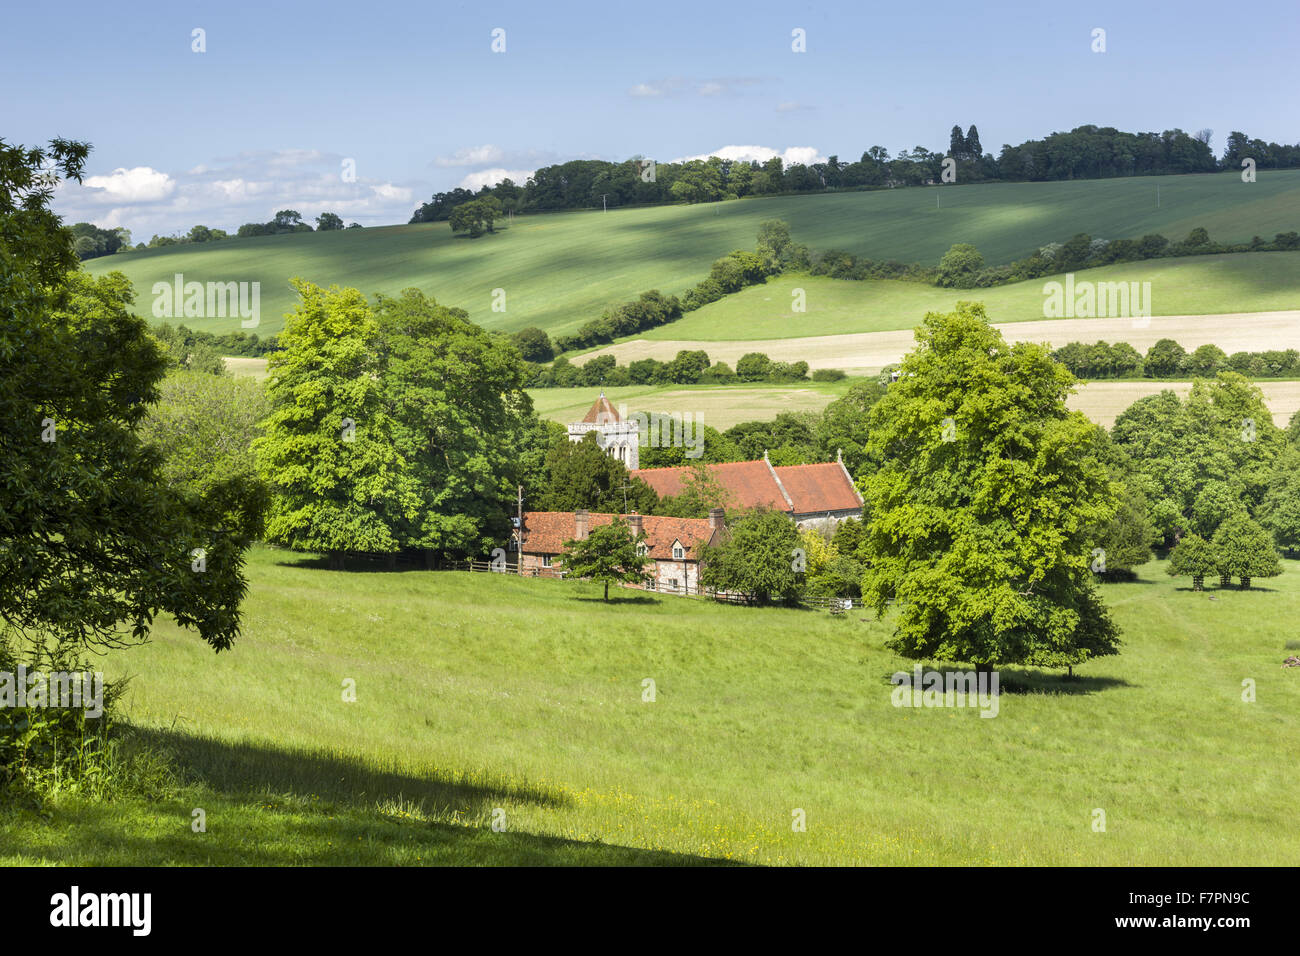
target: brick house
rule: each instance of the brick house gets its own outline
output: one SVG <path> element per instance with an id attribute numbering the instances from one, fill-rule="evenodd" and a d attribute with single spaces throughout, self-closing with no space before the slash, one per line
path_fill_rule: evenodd
<path id="1" fill-rule="evenodd" d="M 520 551 L 521 573 L 526 576 L 560 576 L 558 557 L 566 540 L 584 540 L 593 528 L 609 524 L 618 516 L 627 521 L 634 537 L 644 532 L 647 539 L 643 546 L 644 552 L 655 562 L 652 571 L 655 590 L 697 593 L 699 589 L 699 559 L 702 546 L 719 544 L 726 532 L 722 509 L 711 509 L 709 518 L 703 519 L 645 516 L 635 513 L 624 516 L 589 512 L 584 510 L 573 512 L 524 512 Z"/>
<path id="2" fill-rule="evenodd" d="M 773 466 L 765 453 L 763 460 L 706 465 L 714 479 L 728 492 L 727 506 L 734 509 L 759 508 L 781 511 L 789 515 L 800 528 L 836 524 L 850 517 L 860 517 L 864 502 L 838 455 L 835 462 L 788 466 Z M 691 467 L 677 467 L 633 470 L 630 475 L 640 478 L 652 487 L 661 498 L 681 494 L 692 471 Z"/>

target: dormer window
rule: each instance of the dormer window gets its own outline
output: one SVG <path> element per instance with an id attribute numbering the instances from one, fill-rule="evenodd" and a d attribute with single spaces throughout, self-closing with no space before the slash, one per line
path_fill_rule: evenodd
<path id="1" fill-rule="evenodd" d="M 672 548 L 672 555 L 674 560 L 681 560 L 685 558 L 685 549 L 679 541 L 675 541 Z"/>
<path id="2" fill-rule="evenodd" d="M 648 555 L 649 550 L 648 543 L 642 542 L 637 545 L 637 553 L 642 556 Z"/>

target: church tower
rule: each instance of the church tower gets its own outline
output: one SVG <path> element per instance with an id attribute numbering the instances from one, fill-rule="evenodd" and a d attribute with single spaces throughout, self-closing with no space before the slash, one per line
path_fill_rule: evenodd
<path id="1" fill-rule="evenodd" d="M 618 412 L 608 400 L 602 390 L 598 399 L 580 422 L 570 423 L 567 427 L 569 439 L 575 442 L 581 441 L 589 431 L 597 432 L 597 440 L 606 453 L 616 458 L 630 470 L 639 468 L 639 429 L 636 420 L 624 421 Z"/>

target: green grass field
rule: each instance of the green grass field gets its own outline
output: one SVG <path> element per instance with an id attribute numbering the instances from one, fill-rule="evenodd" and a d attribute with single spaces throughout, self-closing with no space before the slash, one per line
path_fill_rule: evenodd
<path id="1" fill-rule="evenodd" d="M 569 331 L 650 287 L 679 294 L 705 276 L 712 260 L 735 248 L 753 248 L 758 222 L 769 217 L 787 220 L 796 239 L 816 249 L 837 248 L 875 258 L 934 263 L 955 242 L 975 242 L 990 263 L 1011 261 L 1039 246 L 1084 232 L 1105 238 L 1134 237 L 1153 231 L 1181 239 L 1195 226 L 1205 226 L 1216 241 L 1243 241 L 1300 227 L 1300 171 L 1265 171 L 1249 186 L 1230 173 L 1031 184 L 985 184 L 757 199 L 709 204 L 518 217 L 504 232 L 474 240 L 453 237 L 446 223 L 221 241 L 207 248 L 180 246 L 91 260 L 85 266 L 93 275 L 120 268 L 135 283 L 139 312 L 151 315 L 152 284 L 182 272 L 188 281 L 261 281 L 261 334 L 278 332 L 295 299 L 287 282 L 295 275 L 320 283 L 354 286 L 369 294 L 416 286 L 445 304 L 461 307 L 483 326 L 510 331 L 534 324 L 554 334 Z M 240 330 L 238 319 L 178 318 L 194 328 L 221 333 Z M 506 290 L 506 312 L 491 312 L 492 289 Z"/>
<path id="2" fill-rule="evenodd" d="M 171 864 L 693 863 L 725 860 L 763 864 L 935 864 L 1290 865 L 1300 852 L 1294 817 L 1300 782 L 1300 671 L 1280 668 L 1300 607 L 1300 563 L 1253 590 L 1194 593 L 1152 562 L 1137 583 L 1102 586 L 1126 642 L 1121 654 L 1080 667 L 1073 682 L 1051 673 L 1004 667 L 998 717 L 984 720 L 971 709 L 904 709 L 891 706 L 889 674 L 912 666 L 881 647 L 889 628 L 862 611 L 834 620 L 823 612 L 732 607 L 626 591 L 604 606 L 598 585 L 449 572 L 330 572 L 311 559 L 258 547 L 252 555 L 244 637 L 231 652 L 215 656 L 195 638 L 163 623 L 149 646 L 111 653 L 105 666 L 110 675 L 133 674 L 126 707 L 148 742 L 171 750 L 189 780 L 178 789 L 96 805 L 65 799 L 44 813 L 0 807 L 0 864 Z M 191 832 L 193 809 L 206 810 L 207 833 Z M 795 809 L 806 812 L 807 832 L 791 830 Z M 1245 679 L 1256 681 L 1256 701 L 1241 700 Z M 356 703 L 341 700 L 346 679 L 355 680 Z M 642 702 L 646 678 L 656 681 L 656 701 Z M 1095 809 L 1105 810 L 1106 832 L 1092 830 Z M 498 807 L 504 814 L 504 833 L 489 826 Z"/>
<path id="3" fill-rule="evenodd" d="M 653 340 L 740 341 L 908 329 L 915 327 L 928 311 L 950 312 L 961 299 L 984 302 L 991 323 L 1043 320 L 1044 278 L 985 289 L 953 290 L 898 280 L 851 281 L 804 275 L 781 275 L 760 286 L 753 286 L 689 313 L 680 320 L 633 337 Z M 1300 251 L 1232 254 L 1126 263 L 1075 272 L 1076 282 L 1150 282 L 1153 315 L 1199 315 L 1300 309 Z M 794 289 L 804 289 L 806 312 L 792 312 Z"/>

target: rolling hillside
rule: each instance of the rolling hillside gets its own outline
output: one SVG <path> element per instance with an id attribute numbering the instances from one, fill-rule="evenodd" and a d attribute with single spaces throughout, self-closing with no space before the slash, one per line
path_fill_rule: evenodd
<path id="1" fill-rule="evenodd" d="M 993 184 L 767 198 L 698 205 L 519 217 L 503 232 L 474 240 L 453 237 L 447 223 L 229 240 L 209 247 L 180 246 L 91 260 L 85 266 L 93 275 L 120 269 L 136 284 L 138 311 L 150 316 L 152 283 L 183 273 L 188 281 L 258 281 L 262 283 L 259 334 L 277 333 L 293 300 L 290 277 L 358 287 L 368 294 L 416 286 L 446 304 L 460 306 L 485 327 L 510 331 L 534 324 L 554 334 L 571 331 L 605 309 L 650 288 L 679 294 L 704 276 L 712 260 L 735 248 L 752 248 L 760 220 L 785 218 L 797 239 L 816 249 L 837 248 L 874 258 L 933 263 L 955 242 L 975 242 L 989 263 L 1007 262 L 1039 246 L 1083 231 L 1103 238 L 1132 237 L 1155 231 L 1176 239 L 1203 225 L 1216 240 L 1239 241 L 1300 228 L 1300 171 L 1266 171 L 1251 185 L 1230 174 L 1017 184 Z M 189 318 L 186 325 L 219 333 L 239 329 L 237 319 Z M 506 291 L 506 312 L 491 312 L 493 289 Z"/>
<path id="2" fill-rule="evenodd" d="M 671 323 L 636 336 L 651 341 L 746 341 L 914 329 L 928 311 L 950 312 L 960 300 L 984 302 L 991 323 L 1043 321 L 1044 278 L 984 289 L 944 289 L 921 283 L 896 280 L 850 281 L 803 275 L 782 275 L 714 302 Z M 1300 251 L 1214 255 L 1126 263 L 1075 272 L 1076 282 L 1149 282 L 1153 316 L 1211 315 L 1300 309 Z M 792 291 L 804 290 L 806 312 L 792 312 Z"/>

